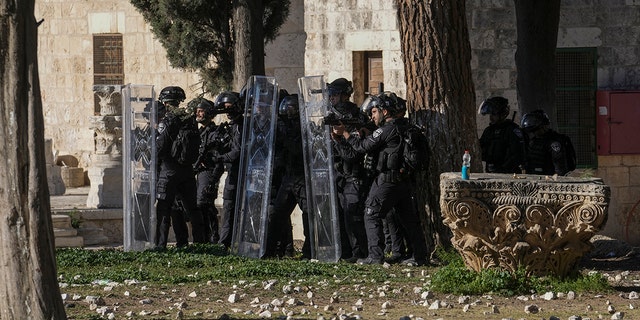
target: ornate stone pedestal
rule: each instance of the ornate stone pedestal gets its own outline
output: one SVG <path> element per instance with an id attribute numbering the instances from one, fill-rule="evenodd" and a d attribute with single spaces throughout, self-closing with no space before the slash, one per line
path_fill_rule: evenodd
<path id="1" fill-rule="evenodd" d="M 88 176 L 91 184 L 87 199 L 87 208 L 122 208 L 123 204 L 122 139 L 122 132 L 121 101 L 120 86 L 105 85 L 103 86 L 94 86 L 94 93 L 101 114 L 91 117 L 92 125 L 94 132 L 95 150 L 91 157 L 91 165 L 88 170 Z"/>
<path id="2" fill-rule="evenodd" d="M 607 210 L 610 193 L 609 187 L 598 178 L 588 179 L 558 176 L 557 181 L 550 177 L 531 175 L 485 174 L 472 174 L 471 180 L 462 180 L 459 173 L 442 173 L 440 183 L 441 196 L 440 204 L 445 224 L 453 231 L 452 243 L 462 256 L 467 266 L 475 271 L 495 267 L 514 272 L 522 265 L 529 275 L 550 275 L 565 276 L 576 268 L 581 257 L 591 249 L 590 238 L 603 227 L 607 219 Z"/>

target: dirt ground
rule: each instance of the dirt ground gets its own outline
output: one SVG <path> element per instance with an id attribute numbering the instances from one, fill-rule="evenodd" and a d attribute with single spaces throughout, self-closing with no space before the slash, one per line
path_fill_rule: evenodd
<path id="1" fill-rule="evenodd" d="M 602 273 L 607 277 L 614 290 L 609 292 L 596 292 L 572 296 L 566 292 L 555 293 L 553 298 L 546 299 L 542 294 L 514 297 L 488 295 L 465 297 L 425 292 L 422 288 L 428 281 L 433 268 L 410 268 L 399 266 L 387 266 L 389 277 L 406 277 L 408 281 L 393 286 L 383 283 L 373 283 L 364 279 L 341 286 L 339 279 L 331 279 L 312 285 L 299 285 L 304 281 L 293 279 L 288 283 L 248 282 L 239 281 L 232 284 L 222 284 L 213 280 L 206 283 L 165 286 L 137 284 L 104 284 L 89 286 L 61 288 L 66 297 L 67 313 L 70 319 L 84 319 L 100 317 L 107 319 L 245 319 L 267 318 L 274 319 L 555 319 L 612 319 L 640 319 L 640 299 L 633 299 L 636 292 L 640 292 L 640 255 L 637 250 L 619 241 L 603 237 L 594 241 L 595 249 L 581 263 L 581 268 L 586 272 L 593 271 Z M 91 304 L 93 297 L 99 296 L 98 303 Z"/>

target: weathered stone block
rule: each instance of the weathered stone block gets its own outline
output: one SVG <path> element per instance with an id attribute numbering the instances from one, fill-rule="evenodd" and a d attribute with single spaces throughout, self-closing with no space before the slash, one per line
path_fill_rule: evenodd
<path id="1" fill-rule="evenodd" d="M 616 167 L 622 165 L 622 156 L 616 155 L 608 155 L 604 156 L 598 156 L 598 166 L 601 167 Z"/>
<path id="2" fill-rule="evenodd" d="M 617 203 L 624 204 L 622 203 L 629 204 L 629 203 L 633 204 L 637 203 L 640 199 L 640 182 L 636 182 L 637 186 L 632 186 L 617 188 L 616 194 L 612 193 L 612 197 L 614 196 Z"/>
<path id="3" fill-rule="evenodd" d="M 636 166 L 640 166 L 640 155 L 636 154 L 630 154 L 622 156 L 622 165 L 630 167 Z"/>
<path id="4" fill-rule="evenodd" d="M 632 166 L 634 167 L 629 167 L 630 182 L 630 186 L 634 187 L 636 186 L 640 186 L 640 166 Z"/>
<path id="5" fill-rule="evenodd" d="M 607 169 L 607 176 L 603 178 L 606 183 L 611 186 L 620 186 L 625 187 L 630 185 L 629 167 L 611 167 Z"/>

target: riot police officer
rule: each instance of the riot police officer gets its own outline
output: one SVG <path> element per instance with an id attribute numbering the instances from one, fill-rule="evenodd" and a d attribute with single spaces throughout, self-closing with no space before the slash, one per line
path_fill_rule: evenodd
<path id="1" fill-rule="evenodd" d="M 364 153 L 356 152 L 346 141 L 342 135 L 332 134 L 332 143 L 334 154 L 334 165 L 336 169 L 336 188 L 338 196 L 338 212 L 341 219 L 340 227 L 342 248 L 342 259 L 347 262 L 355 262 L 360 258 L 365 258 L 368 254 L 366 235 L 364 227 L 364 216 L 363 203 L 365 196 L 365 186 Z M 349 100 L 353 91 L 351 82 L 344 78 L 338 78 L 327 85 L 331 107 L 329 111 L 334 113 L 337 119 L 344 122 L 346 130 L 355 133 L 368 122 L 365 115 L 361 113 L 359 107 Z"/>
<path id="2" fill-rule="evenodd" d="M 495 173 L 521 173 L 524 166 L 526 151 L 525 137 L 520 127 L 507 117 L 509 113 L 509 108 L 508 99 L 498 96 L 485 99 L 479 107 L 479 114 L 490 116 L 490 125 L 484 130 L 480 139 L 480 143 L 482 154 L 482 161 L 486 162 L 485 169 L 486 172 Z"/>
<path id="3" fill-rule="evenodd" d="M 184 89 L 174 86 L 162 88 L 159 97 L 160 101 L 166 106 L 167 111 L 158 126 L 158 135 L 156 141 L 159 166 L 159 172 L 157 186 L 157 200 L 156 204 L 157 224 L 156 236 L 154 240 L 156 249 L 166 249 L 169 229 L 171 225 L 172 215 L 174 220 L 173 227 L 178 248 L 188 245 L 188 229 L 179 214 L 171 209 L 177 195 L 181 198 L 184 207 L 192 222 L 192 234 L 194 242 L 204 242 L 204 234 L 202 228 L 202 215 L 196 205 L 196 183 L 192 163 L 180 163 L 172 153 L 173 144 L 180 130 L 191 127 L 196 131 L 194 114 L 178 106 L 185 98 Z"/>
<path id="4" fill-rule="evenodd" d="M 363 153 L 369 152 L 377 153 L 376 174 L 365 203 L 365 226 L 368 242 L 368 257 L 357 261 L 361 264 L 379 264 L 383 262 L 384 238 L 382 220 L 390 210 L 394 208 L 400 222 L 406 232 L 406 236 L 413 249 L 413 257 L 402 262 L 408 265 L 422 265 L 427 264 L 427 249 L 424 235 L 416 209 L 412 203 L 410 185 L 407 181 L 407 177 L 400 172 L 402 139 L 394 116 L 398 113 L 400 107 L 398 101 L 394 101 L 393 96 L 382 94 L 371 98 L 371 102 L 365 109 L 378 127 L 372 134 L 364 138 L 359 138 L 343 128 L 335 127 L 336 133 L 341 134 L 356 151 Z"/>
<path id="5" fill-rule="evenodd" d="M 295 117 L 299 117 L 298 108 L 298 101 L 293 102 L 294 97 L 289 97 L 290 95 L 286 89 L 280 89 L 278 95 L 278 119 L 276 125 L 276 138 L 274 144 L 274 155 L 271 182 L 269 214 L 272 214 L 279 189 L 287 167 L 286 152 L 287 144 L 290 143 L 287 138 L 291 120 Z M 267 252 L 266 256 L 293 257 L 295 253 L 293 235 L 293 225 L 289 214 L 284 217 L 280 220 L 274 223 L 278 224 L 276 239 L 275 251 Z M 286 109 L 281 111 L 279 106 L 290 106 Z M 289 101 L 283 105 L 282 103 L 285 99 Z M 267 235 L 268 238 L 273 235 Z"/>
<path id="6" fill-rule="evenodd" d="M 218 195 L 218 187 L 220 179 L 224 172 L 224 165 L 214 160 L 219 146 L 225 143 L 223 135 L 225 129 L 222 125 L 218 126 L 212 121 L 217 113 L 214 106 L 213 102 L 203 98 L 198 98 L 193 100 L 196 105 L 196 121 L 199 125 L 201 144 L 200 142 L 198 157 L 194 165 L 194 171 L 196 172 L 197 190 L 197 205 L 203 215 L 205 230 L 205 239 L 211 243 L 217 244 L 220 238 L 219 234 L 218 211 L 215 205 L 215 200 Z"/>
<path id="7" fill-rule="evenodd" d="M 575 169 L 575 165 L 576 161 L 573 146 L 568 136 L 559 133 L 550 128 L 550 121 L 548 115 L 542 110 L 536 110 L 524 115 L 521 121 L 522 128 L 530 135 L 530 139 L 526 163 L 526 173 L 530 174 L 547 175 L 552 175 L 556 174 L 562 176 Z"/>
<path id="8" fill-rule="evenodd" d="M 218 154 L 215 159 L 217 163 L 223 163 L 227 174 L 223 194 L 223 212 L 219 243 L 224 245 L 228 249 L 231 245 L 235 213 L 235 207 L 237 188 L 244 118 L 243 114 L 244 110 L 244 104 L 238 92 L 226 91 L 219 94 L 214 103 L 215 109 L 223 109 L 227 114 L 228 122 L 220 124 L 228 128 L 222 135 L 222 139 L 229 142 L 220 146 L 218 150 Z"/>
<path id="9" fill-rule="evenodd" d="M 285 252 L 281 251 L 287 246 L 278 248 L 277 243 L 286 244 L 292 236 L 290 217 L 297 204 L 300 208 L 302 215 L 303 230 L 305 238 L 302 250 L 302 257 L 308 260 L 311 256 L 311 251 L 309 235 L 310 226 L 308 216 L 303 150 L 303 145 L 299 113 L 298 94 L 292 94 L 285 97 L 280 104 L 278 109 L 280 126 L 276 140 L 282 141 L 282 149 L 276 150 L 283 161 L 284 171 L 272 208 L 269 213 L 269 217 L 266 256 L 282 256 Z"/>

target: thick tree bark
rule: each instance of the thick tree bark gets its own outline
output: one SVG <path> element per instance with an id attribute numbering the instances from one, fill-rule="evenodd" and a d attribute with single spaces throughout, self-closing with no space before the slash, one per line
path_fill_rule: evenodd
<path id="1" fill-rule="evenodd" d="M 3 153 L 0 164 L 0 319 L 62 319 L 66 317 L 57 281 L 53 231 L 50 213 L 49 193 L 46 178 L 44 147 L 44 125 L 37 64 L 37 27 L 34 15 L 34 0 L 0 0 L 0 92 L 0 149 Z"/>
<path id="2" fill-rule="evenodd" d="M 263 24 L 264 6 L 262 0 L 236 0 L 233 15 L 233 31 L 235 39 L 235 49 L 234 54 L 235 58 L 234 81 L 234 88 L 239 91 L 244 85 L 249 77 L 253 75 L 265 75 L 264 54 L 264 35 Z"/>
<path id="3" fill-rule="evenodd" d="M 407 100 L 410 120 L 425 126 L 429 142 L 430 156 L 428 171 L 419 180 L 417 188 L 419 208 L 425 210 L 425 229 L 429 244 L 449 246 L 450 242 L 450 231 L 442 222 L 439 200 L 440 196 L 439 177 L 441 172 L 460 171 L 464 150 L 469 150 L 474 155 L 472 167 L 475 172 L 481 171 L 480 156 L 476 127 L 476 105 L 470 64 L 471 52 L 466 21 L 465 0 L 434 0 L 428 1 L 396 0 L 398 7 L 398 15 L 407 88 Z"/>
<path id="4" fill-rule="evenodd" d="M 540 0 L 536 1 L 524 0 L 514 0 L 516 10 L 517 30 L 517 50 L 515 56 L 517 72 L 517 85 L 518 99 L 520 110 L 523 114 L 538 109 L 544 109 L 550 117 L 552 124 L 555 124 L 555 91 L 556 87 L 555 58 L 559 22 L 560 0 Z"/>

